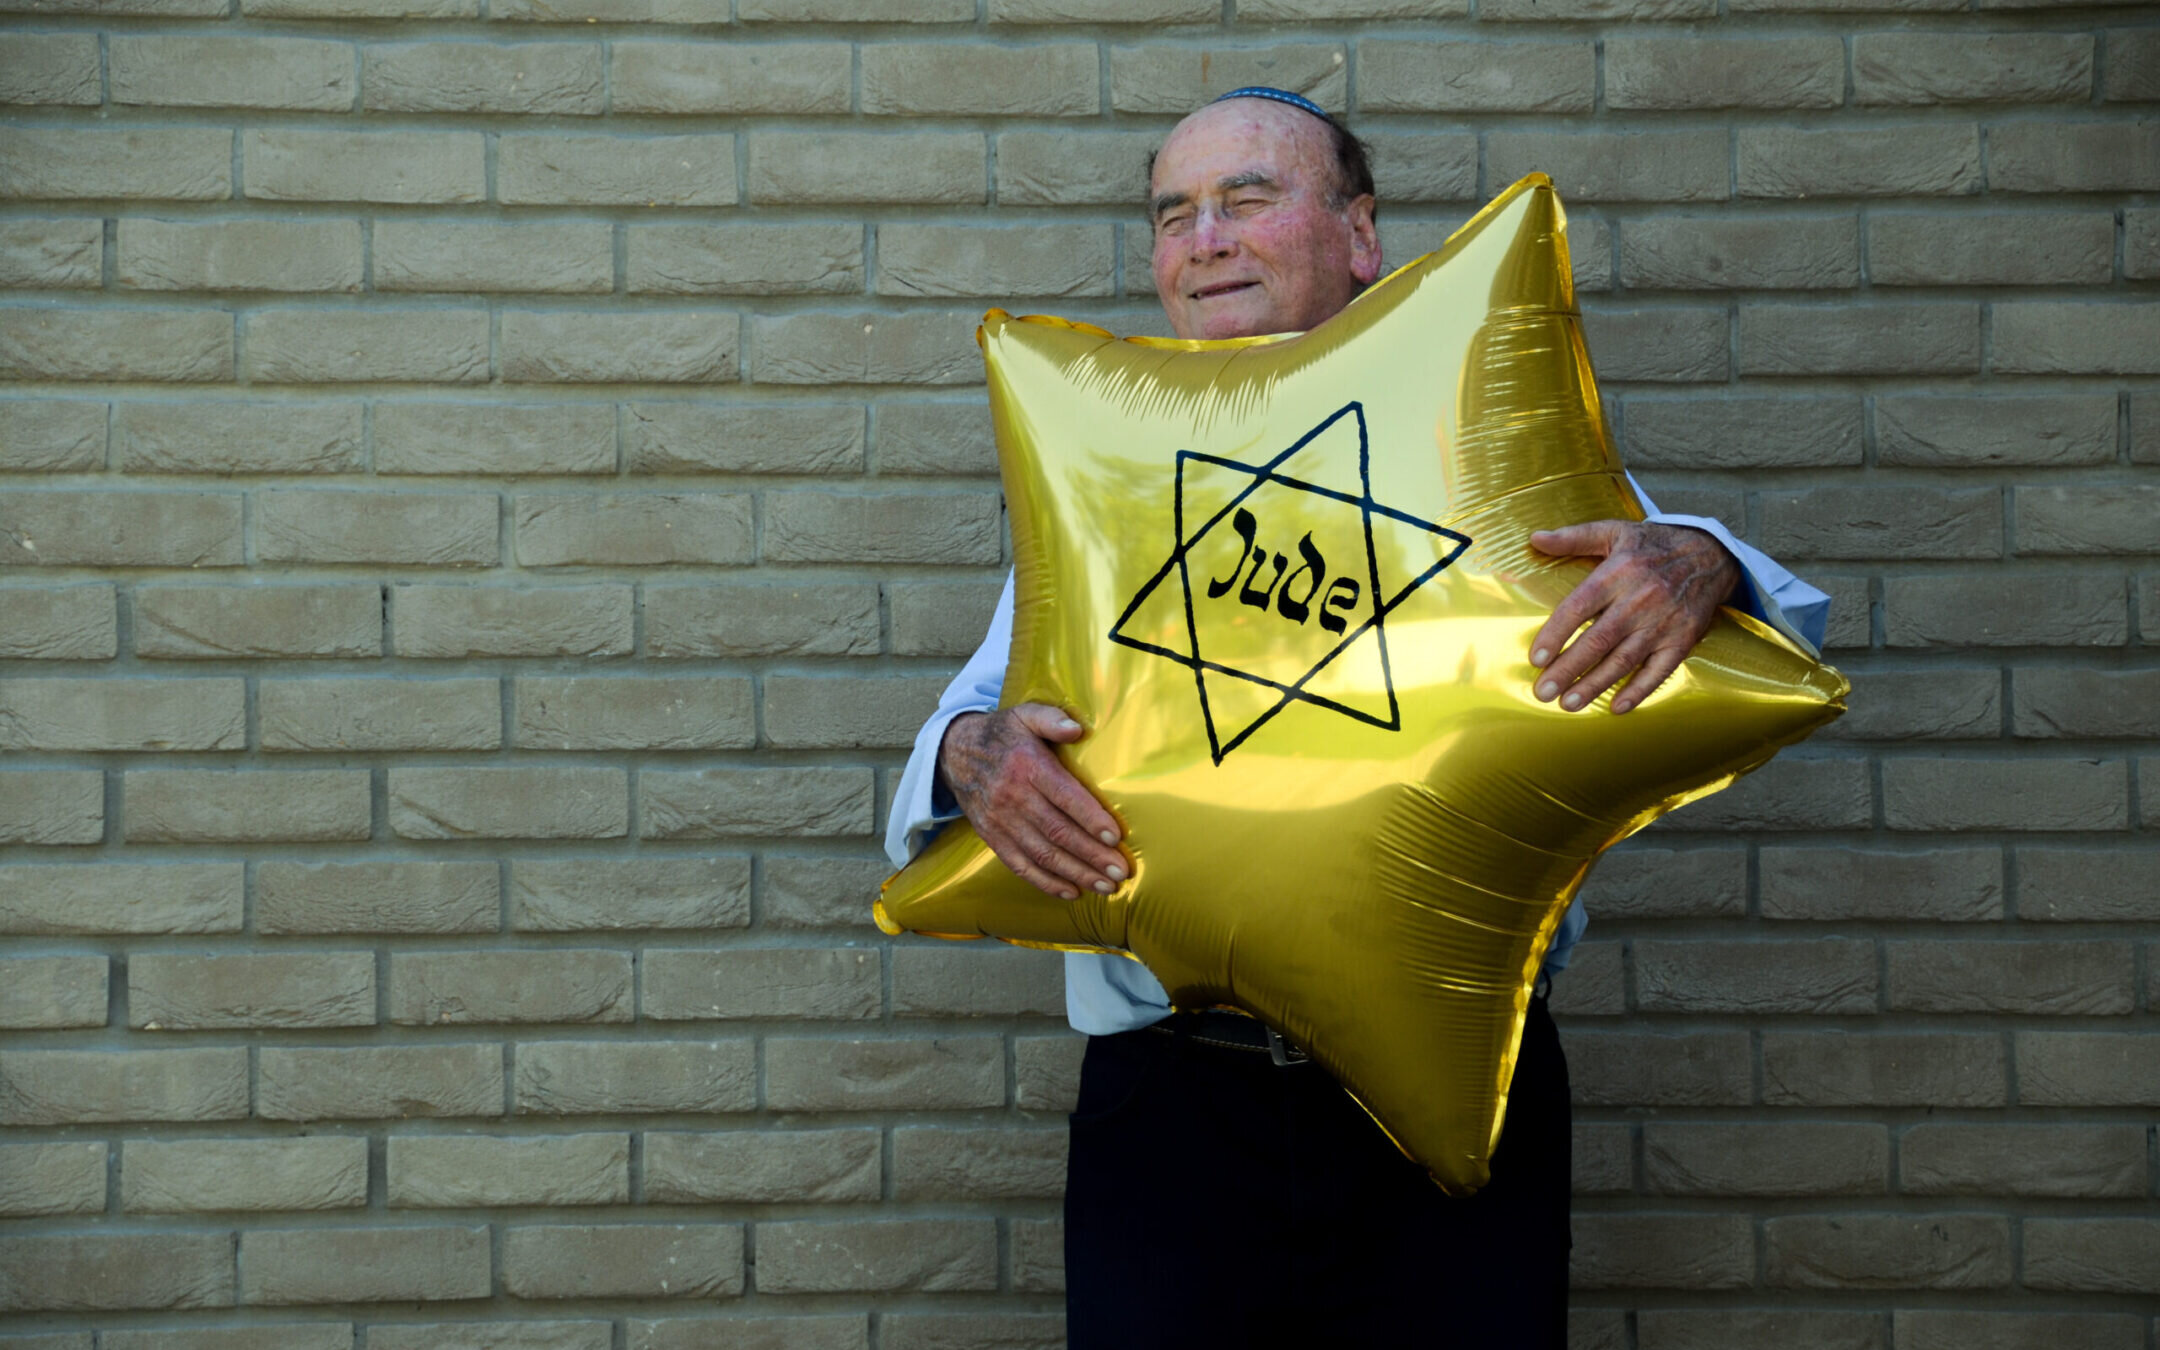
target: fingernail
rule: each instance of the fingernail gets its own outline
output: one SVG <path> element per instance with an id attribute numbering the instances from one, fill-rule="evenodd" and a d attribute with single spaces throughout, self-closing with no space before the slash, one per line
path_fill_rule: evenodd
<path id="1" fill-rule="evenodd" d="M 1110 894 L 1115 888 L 1111 882 L 1103 881 L 1094 883 L 1094 890 L 1102 894 Z"/>
<path id="2" fill-rule="evenodd" d="M 1071 730 L 1078 729 L 1081 725 L 1075 720 L 1068 717 L 1061 719 L 1058 725 L 1060 730 Z"/>
<path id="3" fill-rule="evenodd" d="M 1098 836 L 1105 845 L 1114 846 L 1118 843 L 1118 836 L 1114 831 L 1106 830 L 1101 832 Z"/>
<path id="4" fill-rule="evenodd" d="M 1550 653 L 1548 649 L 1541 647 L 1533 652 L 1531 658 L 1532 664 L 1537 667 L 1544 667 L 1550 658 Z"/>
<path id="5" fill-rule="evenodd" d="M 1538 687 L 1537 694 L 1540 699 L 1550 701 L 1558 692 L 1557 682 L 1548 681 L 1543 683 Z"/>
<path id="6" fill-rule="evenodd" d="M 1570 710 L 1578 709 L 1583 701 L 1581 695 L 1570 692 L 1563 701 L 1564 706 Z"/>
<path id="7" fill-rule="evenodd" d="M 1067 891 L 1062 893 L 1062 898 L 1069 901 L 1077 899 L 1077 893 L 1073 891 Z"/>
<path id="8" fill-rule="evenodd" d="M 1120 882 L 1125 879 L 1126 874 L 1122 868 L 1115 865 L 1110 865 L 1105 869 L 1106 875 L 1116 882 Z"/>

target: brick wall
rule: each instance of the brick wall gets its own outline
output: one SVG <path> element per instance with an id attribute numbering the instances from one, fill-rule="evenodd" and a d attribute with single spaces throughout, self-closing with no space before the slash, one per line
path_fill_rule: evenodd
<path id="1" fill-rule="evenodd" d="M 2008 0 L 1527 0 L 1253 0 L 431 0 L 9 0 L 0 63 L 0 377 L 0 1175 L 0 1304 L 15 1350 L 599 1350 L 1046 1347 L 1061 1344 L 1057 1202 L 1075 1062 L 1053 958 L 881 937 L 866 922 L 886 801 L 912 730 L 986 618 L 1005 554 L 971 324 L 993 302 L 1158 332 L 1137 209 L 1145 149 L 1209 91 L 1265 80 L 1347 110 L 1378 145 L 1386 250 L 1405 261 L 1521 172 L 1548 170 L 1570 199 L 1589 331 L 1632 462 L 1665 505 L 1719 515 L 1837 594 L 1831 656 L 1854 676 L 1853 712 L 1827 734 L 1611 858 L 1594 883 L 1595 928 L 1561 988 L 1578 1102 L 1575 1344 L 1582 1349 L 2159 1350 L 2160 983 L 2160 32 L 2153 9 Z"/>

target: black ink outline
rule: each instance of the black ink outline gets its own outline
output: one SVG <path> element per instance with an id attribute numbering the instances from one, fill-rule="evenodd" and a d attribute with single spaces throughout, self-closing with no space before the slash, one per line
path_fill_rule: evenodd
<path id="1" fill-rule="evenodd" d="M 1362 403 L 1354 400 L 1319 423 L 1264 465 L 1254 465 L 1189 450 L 1178 450 L 1173 507 L 1174 547 L 1168 558 L 1138 590 L 1107 634 L 1112 642 L 1168 659 L 1192 669 L 1214 764 L 1220 765 L 1224 758 L 1293 701 L 1311 703 L 1384 730 L 1401 730 L 1400 710 L 1393 685 L 1384 621 L 1410 594 L 1452 564 L 1472 541 L 1466 536 L 1374 501 L 1370 483 L 1370 449 Z M 1288 685 L 1202 657 L 1186 557 L 1209 531 L 1262 486 L 1270 482 L 1359 507 L 1362 517 L 1370 592 L 1375 604 L 1371 615 L 1344 636 L 1295 683 Z M 1307 691 L 1304 686 L 1369 629 L 1376 629 L 1389 712 L 1385 719 Z M 1278 473 L 1277 468 L 1347 415 L 1354 415 L 1358 434 L 1361 496 L 1355 497 Z M 1375 513 L 1456 541 L 1452 549 L 1393 596 L 1383 601 L 1373 532 Z M 1120 631 L 1176 567 L 1182 587 L 1189 655 L 1123 635 Z M 1208 670 L 1277 690 L 1282 698 L 1226 743 L 1221 741 L 1206 691 L 1205 674 Z M 1251 474 L 1254 480 L 1191 534 L 1185 535 L 1183 491 L 1186 464 L 1195 461 Z"/>

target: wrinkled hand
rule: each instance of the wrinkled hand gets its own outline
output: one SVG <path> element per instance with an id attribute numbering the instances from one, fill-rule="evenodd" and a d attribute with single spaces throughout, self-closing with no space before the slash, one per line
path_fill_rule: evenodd
<path id="1" fill-rule="evenodd" d="M 1534 696 L 1574 712 L 1625 678 L 1626 686 L 1612 699 L 1611 712 L 1621 715 L 1641 703 L 1680 665 L 1711 626 L 1717 609 L 1737 587 L 1742 571 L 1730 552 L 1708 532 L 1683 526 L 1606 519 L 1531 535 L 1532 546 L 1550 555 L 1601 558 L 1599 565 L 1563 600 L 1533 640 L 1531 662 L 1541 669 Z"/>
<path id="2" fill-rule="evenodd" d="M 1067 769 L 1045 742 L 1071 743 L 1085 735 L 1082 726 L 1057 708 L 1031 703 L 991 713 L 966 713 L 949 723 L 939 750 L 938 772 L 985 843 L 1017 875 L 1048 894 L 1067 900 L 1077 899 L 1079 886 L 1108 895 L 1131 873 L 1130 864 L 1115 847 L 1121 834 L 1115 820 Z"/>

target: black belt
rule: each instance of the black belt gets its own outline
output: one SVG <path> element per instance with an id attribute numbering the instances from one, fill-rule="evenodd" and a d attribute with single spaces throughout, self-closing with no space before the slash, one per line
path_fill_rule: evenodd
<path id="1" fill-rule="evenodd" d="M 1146 1028 L 1150 1032 L 1178 1037 L 1182 1042 L 1228 1050 L 1268 1054 L 1278 1066 L 1289 1067 L 1310 1062 L 1307 1053 L 1255 1017 L 1222 1008 L 1194 1011 L 1178 1011 Z M 1543 999 L 1550 993 L 1550 978 L 1541 971 L 1534 986 L 1533 998 Z"/>

